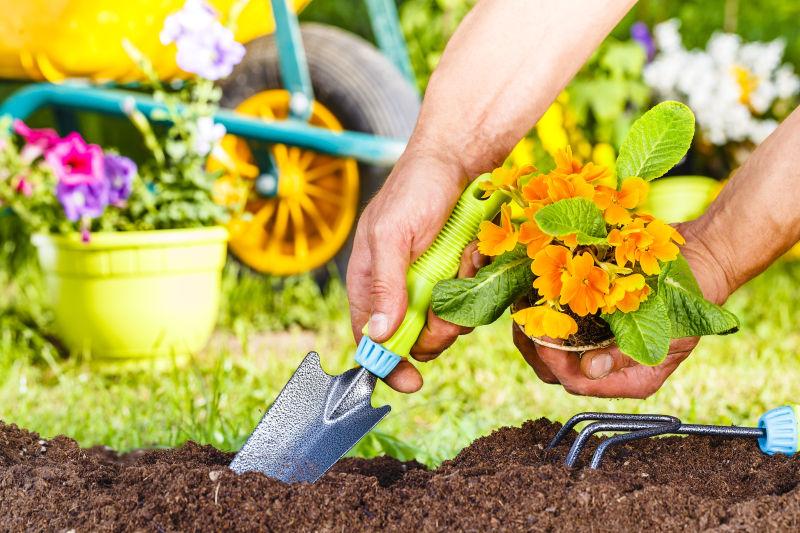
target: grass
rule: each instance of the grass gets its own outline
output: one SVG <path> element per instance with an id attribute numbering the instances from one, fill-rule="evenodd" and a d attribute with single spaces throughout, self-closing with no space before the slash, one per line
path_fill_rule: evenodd
<path id="1" fill-rule="evenodd" d="M 334 283 L 325 293 L 308 277 L 282 281 L 253 276 L 232 265 L 225 271 L 225 299 L 220 320 L 220 331 L 211 346 L 185 367 L 163 372 L 142 372 L 116 376 L 99 374 L 78 361 L 60 356 L 47 335 L 48 314 L 35 267 L 22 260 L 12 269 L 5 249 L 5 270 L 0 270 L 0 418 L 50 437 L 66 433 L 85 446 L 100 444 L 122 450 L 156 446 L 175 446 L 189 439 L 230 450 L 237 450 L 308 349 L 320 351 L 327 372 L 340 372 L 352 366 L 352 344 L 342 286 Z M 538 381 L 511 344 L 508 316 L 460 340 L 438 360 L 421 366 L 426 384 L 420 393 L 404 396 L 379 385 L 372 403 L 390 403 L 394 410 L 353 452 L 367 456 L 386 452 L 404 459 L 415 458 L 432 465 L 452 456 L 465 445 L 496 428 L 543 416 L 562 421 L 581 410 L 672 413 L 690 422 L 753 424 L 764 410 L 793 401 L 800 372 L 796 357 L 800 343 L 797 328 L 800 306 L 793 295 L 800 282 L 800 263 L 781 262 L 738 292 L 727 305 L 742 318 L 742 329 L 737 335 L 704 339 L 696 351 L 657 394 L 645 401 L 580 398 Z"/>

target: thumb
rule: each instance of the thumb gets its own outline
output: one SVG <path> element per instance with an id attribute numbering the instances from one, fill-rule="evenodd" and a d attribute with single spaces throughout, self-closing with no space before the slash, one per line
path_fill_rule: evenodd
<path id="1" fill-rule="evenodd" d="M 594 380 L 602 379 L 614 372 L 637 364 L 634 360 L 625 355 L 615 346 L 609 346 L 609 347 L 588 351 L 583 354 L 580 363 L 581 372 L 588 378 Z"/>
<path id="2" fill-rule="evenodd" d="M 409 262 L 410 248 L 401 241 L 397 240 L 387 240 L 380 242 L 372 240 L 371 245 L 372 267 L 370 292 L 371 310 L 368 325 L 368 334 L 375 342 L 383 342 L 389 339 L 399 326 L 405 313 L 408 301 L 406 283 L 406 275 Z"/>

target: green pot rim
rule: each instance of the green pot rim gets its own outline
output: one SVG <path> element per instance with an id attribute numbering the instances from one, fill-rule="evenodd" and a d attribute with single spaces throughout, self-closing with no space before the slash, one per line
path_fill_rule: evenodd
<path id="1" fill-rule="evenodd" d="M 96 250 L 102 250 L 132 248 L 151 248 L 192 245 L 197 244 L 215 244 L 227 242 L 229 235 L 227 229 L 222 226 L 211 226 L 207 227 L 163 230 L 137 231 L 99 232 L 92 232 L 90 242 L 83 242 L 80 233 L 76 232 L 64 235 L 39 233 L 32 236 L 32 241 L 35 246 L 45 246 L 50 245 L 63 249 Z"/>

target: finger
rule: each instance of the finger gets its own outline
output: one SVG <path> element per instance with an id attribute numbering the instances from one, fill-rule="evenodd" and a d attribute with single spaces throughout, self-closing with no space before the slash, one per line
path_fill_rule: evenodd
<path id="1" fill-rule="evenodd" d="M 388 376 L 384 379 L 385 383 L 398 392 L 407 393 L 412 393 L 420 390 L 423 384 L 423 380 L 421 375 L 417 369 L 407 360 L 403 359 Z"/>
<path id="2" fill-rule="evenodd" d="M 586 351 L 580 359 L 580 369 L 584 376 L 590 379 L 595 380 L 604 378 L 610 374 L 621 369 L 636 365 L 637 362 L 625 355 L 615 346 L 610 346 L 604 348 Z"/>
<path id="3" fill-rule="evenodd" d="M 538 378 L 542 381 L 549 384 L 558 384 L 559 380 L 546 364 L 542 361 L 537 352 L 537 346 L 522 330 L 518 324 L 512 322 L 512 336 L 515 344 L 525 360 L 533 369 Z"/>
<path id="4" fill-rule="evenodd" d="M 370 289 L 370 313 L 368 327 L 370 338 L 377 342 L 383 342 L 389 339 L 399 326 L 405 313 L 408 301 L 406 283 L 406 275 L 409 262 L 410 247 L 396 227 L 386 227 L 382 225 L 372 227 L 368 238 L 372 263 Z"/>
<path id="5" fill-rule="evenodd" d="M 429 309 L 425 326 L 415 344 L 411 350 L 411 354 L 416 360 L 426 362 L 435 358 L 442 352 L 454 343 L 458 336 L 468 333 L 473 329 L 450 323 L 438 317 Z M 481 267 L 488 263 L 488 258 L 480 254 L 477 250 L 477 241 L 473 241 L 463 251 L 457 277 L 462 278 L 473 277 Z"/>
<path id="6" fill-rule="evenodd" d="M 431 309 L 428 309 L 426 324 L 419 337 L 411 350 L 411 354 L 414 359 L 422 362 L 426 362 L 435 358 L 454 343 L 458 336 L 468 333 L 473 329 L 454 324 L 446 321 L 436 316 Z"/>
<path id="7" fill-rule="evenodd" d="M 363 226 L 359 225 L 356 231 L 352 250 L 347 269 L 346 284 L 353 335 L 356 343 L 361 341 L 363 327 L 368 322 L 371 305 L 370 301 L 371 279 L 371 262 L 369 246 Z"/>

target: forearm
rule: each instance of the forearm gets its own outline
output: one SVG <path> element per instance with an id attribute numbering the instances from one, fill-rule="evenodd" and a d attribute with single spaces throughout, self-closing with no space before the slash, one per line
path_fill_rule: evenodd
<path id="1" fill-rule="evenodd" d="M 761 272 L 800 239 L 800 132 L 800 107 L 792 113 L 770 137 L 759 146 L 732 178 L 706 213 L 692 225 L 687 239 L 695 242 L 718 266 L 725 297 L 747 281 Z"/>
<path id="2" fill-rule="evenodd" d="M 411 151 L 435 152 L 452 159 L 470 176 L 498 166 L 518 141 L 535 123 L 596 48 L 635 2 L 635 0 L 481 0 L 467 16 L 449 42 L 427 89 L 417 128 L 410 142 Z"/>

